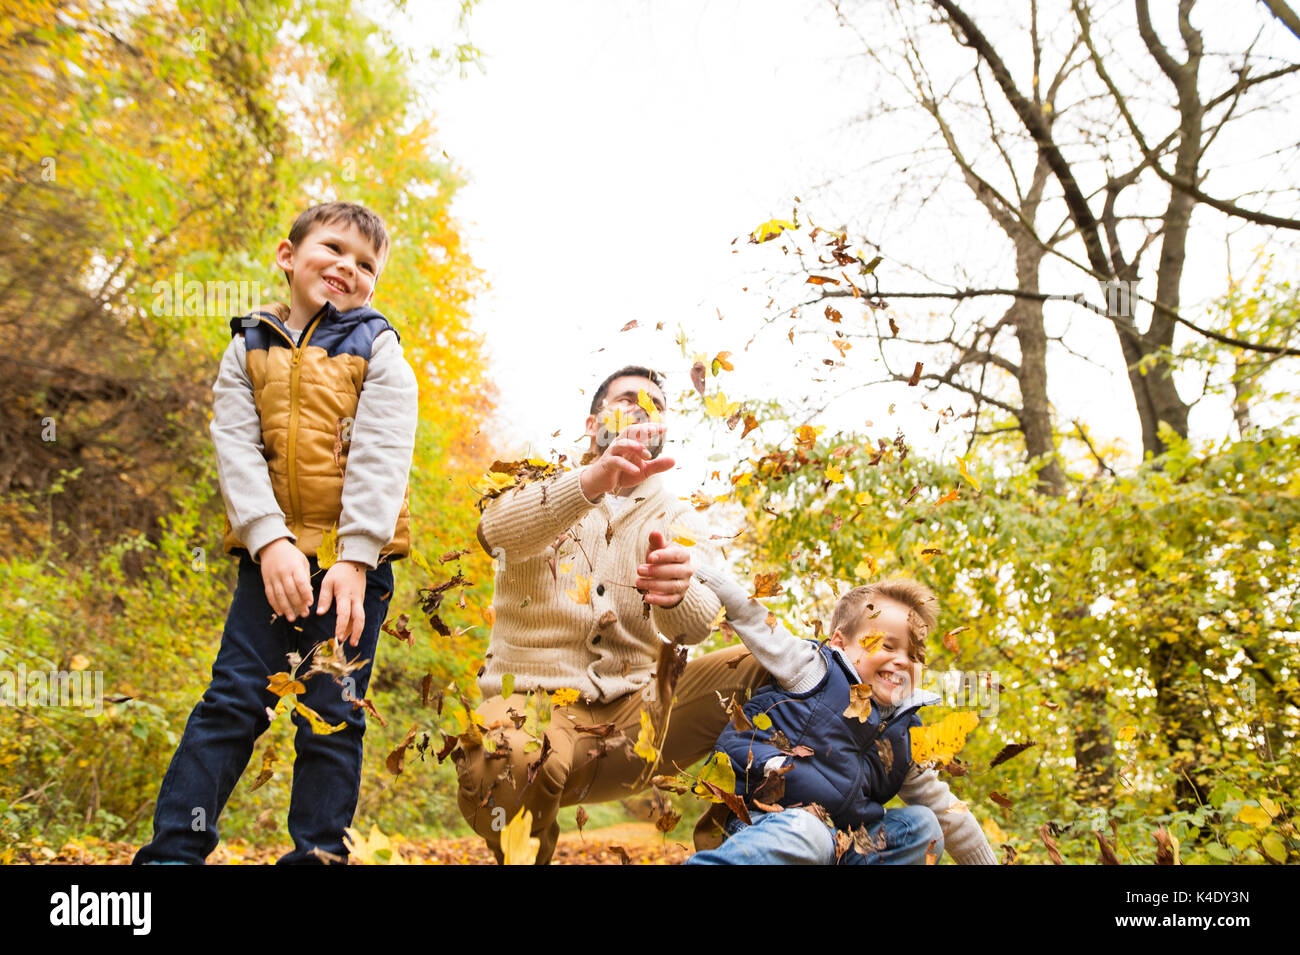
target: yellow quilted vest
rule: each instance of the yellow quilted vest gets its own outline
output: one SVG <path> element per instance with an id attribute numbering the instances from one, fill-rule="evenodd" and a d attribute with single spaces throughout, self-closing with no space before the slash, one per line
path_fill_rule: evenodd
<path id="1" fill-rule="evenodd" d="M 232 334 L 244 334 L 249 375 L 261 424 L 265 456 L 275 496 L 299 550 L 315 558 L 327 532 L 337 533 L 351 433 L 374 339 L 381 332 L 392 327 L 379 312 L 365 308 L 340 313 L 328 302 L 306 326 L 296 347 L 283 324 L 289 309 L 276 305 L 274 314 L 263 312 L 231 320 Z M 381 559 L 407 556 L 410 544 L 408 484 L 392 538 L 380 551 Z M 223 544 L 227 553 L 247 549 L 235 534 L 227 516 Z"/>

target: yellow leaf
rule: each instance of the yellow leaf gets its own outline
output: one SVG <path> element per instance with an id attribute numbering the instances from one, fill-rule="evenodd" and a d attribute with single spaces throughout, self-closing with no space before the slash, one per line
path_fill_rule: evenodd
<path id="1" fill-rule="evenodd" d="M 1127 726 L 1120 729 L 1117 734 L 1118 739 L 1125 742 L 1130 741 L 1136 736 L 1137 728 L 1133 726 Z"/>
<path id="2" fill-rule="evenodd" d="M 294 679 L 288 671 L 269 675 L 267 689 L 279 697 L 283 697 L 289 694 L 305 693 L 306 689 L 303 683 Z"/>
<path id="3" fill-rule="evenodd" d="M 83 655 L 78 653 L 73 656 L 69 664 L 70 671 L 82 671 L 87 669 L 90 664 L 89 659 Z"/>
<path id="4" fill-rule="evenodd" d="M 842 482 L 844 476 L 841 468 L 837 464 L 826 468 L 824 475 L 825 479 L 833 483 L 838 483 Z"/>
<path id="5" fill-rule="evenodd" d="M 350 861 L 371 865 L 403 865 L 407 864 L 394 847 L 390 838 L 384 835 L 373 823 L 368 837 L 362 837 L 359 831 L 349 827 L 344 829 L 344 840 L 349 852 Z"/>
<path id="6" fill-rule="evenodd" d="M 855 568 L 854 573 L 857 578 L 862 579 L 868 579 L 875 576 L 878 572 L 878 563 L 875 557 L 867 554 Z"/>
<path id="7" fill-rule="evenodd" d="M 606 431 L 612 434 L 620 434 L 625 430 L 633 425 L 639 423 L 636 414 L 620 406 L 615 406 L 605 411 L 602 423 Z"/>
<path id="8" fill-rule="evenodd" d="M 322 540 L 317 550 L 317 556 L 318 566 L 322 569 L 327 569 L 337 563 L 337 521 L 331 528 L 323 532 Z"/>
<path id="9" fill-rule="evenodd" d="M 640 714 L 640 729 L 634 749 L 635 754 L 651 765 L 657 763 L 660 754 L 654 745 L 655 739 L 655 730 L 649 712 L 643 708 Z"/>
<path id="10" fill-rule="evenodd" d="M 1284 863 L 1287 856 L 1287 852 L 1285 844 L 1281 838 L 1275 833 L 1270 832 L 1263 837 L 1261 841 L 1261 847 L 1266 855 L 1274 861 L 1278 863 Z"/>
<path id="11" fill-rule="evenodd" d="M 938 723 L 930 726 L 914 727 L 910 729 L 913 761 L 919 765 L 949 762 L 964 747 L 967 735 L 979 723 L 979 717 L 975 712 L 963 711 L 950 714 Z"/>
<path id="12" fill-rule="evenodd" d="M 805 450 L 811 450 L 818 435 L 823 432 L 824 427 L 815 427 L 808 425 L 802 425 L 795 431 L 796 444 Z"/>
<path id="13" fill-rule="evenodd" d="M 1280 806 L 1267 795 L 1259 795 L 1258 800 L 1261 807 L 1267 812 L 1269 816 L 1274 818 L 1278 816 L 1281 810 Z"/>
<path id="14" fill-rule="evenodd" d="M 676 524 L 669 527 L 669 532 L 673 541 L 680 544 L 685 547 L 690 547 L 695 545 L 696 541 L 691 530 L 681 525 Z"/>
<path id="15" fill-rule="evenodd" d="M 295 700 L 293 704 L 295 710 L 309 721 L 313 734 L 329 735 L 345 729 L 346 723 L 342 722 L 332 725 L 327 723 L 315 710 Z"/>
<path id="16" fill-rule="evenodd" d="M 964 458 L 958 458 L 958 465 L 959 473 L 977 492 L 980 491 L 980 483 L 968 473 L 966 462 Z"/>
<path id="17" fill-rule="evenodd" d="M 1237 821 L 1243 822 L 1259 828 L 1267 827 L 1270 823 L 1270 817 L 1266 811 L 1257 806 L 1248 805 L 1241 808 L 1236 816 Z"/>
<path id="18" fill-rule="evenodd" d="M 982 826 L 984 832 L 989 842 L 994 845 L 998 845 L 1009 841 L 1007 834 L 1001 829 L 992 816 L 985 816 Z"/>
<path id="19" fill-rule="evenodd" d="M 720 370 L 733 371 L 734 367 L 728 359 L 731 353 L 728 351 L 722 351 L 715 356 L 711 364 L 711 369 L 713 376 L 717 376 Z"/>
<path id="20" fill-rule="evenodd" d="M 861 506 L 871 502 L 871 497 L 869 493 L 865 491 L 857 493 L 854 498 L 855 504 Z"/>
<path id="21" fill-rule="evenodd" d="M 580 691 L 572 688 L 562 688 L 552 693 L 552 704 L 556 707 L 563 707 L 571 705 L 579 699 L 580 695 Z"/>
<path id="22" fill-rule="evenodd" d="M 510 821 L 502 832 L 501 845 L 504 865 L 534 865 L 540 846 L 540 840 L 531 836 L 532 818 L 531 812 L 521 808 L 514 818 Z"/>
<path id="23" fill-rule="evenodd" d="M 704 396 L 704 402 L 706 411 L 709 416 L 717 418 L 728 418 L 739 409 L 739 402 L 728 402 L 723 392 L 719 391 L 715 394 Z"/>
<path id="24" fill-rule="evenodd" d="M 575 587 L 571 589 L 566 589 L 566 595 L 575 602 L 579 604 L 590 604 L 590 600 L 591 578 L 578 575 L 575 578 Z"/>
<path id="25" fill-rule="evenodd" d="M 477 489 L 481 494 L 485 494 L 501 491 L 514 485 L 516 480 L 513 474 L 497 471 L 484 472 L 484 474 Z"/>
<path id="26" fill-rule="evenodd" d="M 649 395 L 644 389 L 639 389 L 637 398 L 638 404 L 648 414 L 650 422 L 662 422 L 662 417 Z"/>
<path id="27" fill-rule="evenodd" d="M 797 228 L 796 224 L 788 220 L 772 219 L 761 224 L 751 234 L 752 240 L 757 243 L 761 243 L 776 237 L 784 230 Z"/>
<path id="28" fill-rule="evenodd" d="M 501 695 L 504 699 L 513 695 L 515 679 L 514 674 L 508 673 L 503 675 L 502 680 L 502 688 Z"/>
<path id="29" fill-rule="evenodd" d="M 765 713 L 756 713 L 751 721 L 757 729 L 766 731 L 772 727 L 772 720 Z"/>
<path id="30" fill-rule="evenodd" d="M 729 757 L 726 753 L 716 752 L 710 760 L 702 769 L 698 781 L 693 788 L 694 793 L 712 802 L 719 802 L 718 798 L 711 793 L 703 783 L 711 783 L 726 793 L 736 793 L 736 776 Z"/>

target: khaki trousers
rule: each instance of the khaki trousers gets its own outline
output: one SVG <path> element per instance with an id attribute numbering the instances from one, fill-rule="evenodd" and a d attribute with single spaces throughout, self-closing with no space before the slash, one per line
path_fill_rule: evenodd
<path id="1" fill-rule="evenodd" d="M 509 724 L 490 733 L 499 739 L 503 734 L 510 751 L 492 755 L 477 747 L 458 759 L 458 801 L 462 814 L 501 862 L 500 832 L 522 807 L 532 813 L 532 835 L 540 840 L 537 864 L 550 863 L 559 833 L 557 814 L 561 806 L 625 799 L 643 788 L 652 773 L 673 774 L 709 754 L 728 718 L 723 702 L 732 696 L 742 705 L 751 691 L 770 678 L 742 645 L 704 655 L 687 663 L 678 681 L 659 762 L 653 770 L 632 751 L 640 730 L 640 713 L 647 710 L 662 733 L 661 707 L 646 692 L 638 691 L 603 704 L 580 701 L 570 706 L 554 708 L 546 734 L 551 751 L 528 783 L 528 765 L 537 761 L 541 751 L 523 752 L 530 737 L 509 720 L 508 710 L 524 713 L 526 695 L 492 696 L 477 708 L 486 726 L 501 721 Z M 608 737 L 578 731 L 577 727 L 607 724 L 615 724 Z"/>

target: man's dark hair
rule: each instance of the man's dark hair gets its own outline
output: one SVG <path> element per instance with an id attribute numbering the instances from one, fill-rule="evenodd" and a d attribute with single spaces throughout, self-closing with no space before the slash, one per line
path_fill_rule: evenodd
<path id="1" fill-rule="evenodd" d="M 595 414 L 599 409 L 608 391 L 610 384 L 619 377 L 630 376 L 647 378 L 662 391 L 664 386 L 664 376 L 656 371 L 640 366 L 626 366 L 609 375 L 599 386 L 595 392 L 590 407 L 590 413 Z"/>
<path id="2" fill-rule="evenodd" d="M 390 243 L 383 220 L 374 212 L 360 204 L 348 202 L 332 202 L 314 206 L 301 213 L 294 222 L 287 238 L 296 248 L 315 225 L 342 222 L 352 225 L 370 241 L 379 257 L 383 258 Z"/>

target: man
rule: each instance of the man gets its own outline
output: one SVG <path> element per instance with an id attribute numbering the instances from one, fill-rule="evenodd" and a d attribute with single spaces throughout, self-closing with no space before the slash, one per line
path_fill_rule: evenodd
<path id="1" fill-rule="evenodd" d="M 537 862 L 549 863 L 559 833 L 557 814 L 560 806 L 624 799 L 643 786 L 653 772 L 673 772 L 707 755 L 729 716 L 718 697 L 742 700 L 768 676 L 742 646 L 712 653 L 686 663 L 670 701 L 656 699 L 656 670 L 664 639 L 689 646 L 706 639 L 722 606 L 709 588 L 694 580 L 691 550 L 671 539 L 695 520 L 692 507 L 666 490 L 660 475 L 674 466 L 673 458 L 656 456 L 667 429 L 644 413 L 646 399 L 660 412 L 666 407 L 660 375 L 644 367 L 624 367 L 606 378 L 595 392 L 584 431 L 590 440 L 585 466 L 508 491 L 485 504 L 478 530 L 479 543 L 497 559 L 493 629 L 479 685 L 485 699 L 478 711 L 495 748 L 458 749 L 459 805 L 464 816 L 501 861 L 500 831 L 523 808 L 532 813 L 532 834 L 540 840 Z M 522 722 L 529 690 L 553 691 L 578 690 L 578 701 L 554 708 L 541 749 Z M 654 768 L 632 751 L 641 729 L 643 709 L 651 719 L 659 757 Z M 507 675 L 515 692 L 501 696 Z"/>

